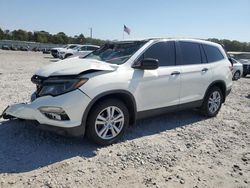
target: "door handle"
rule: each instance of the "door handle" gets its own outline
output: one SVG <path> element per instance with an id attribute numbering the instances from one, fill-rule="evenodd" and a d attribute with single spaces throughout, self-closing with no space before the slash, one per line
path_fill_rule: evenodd
<path id="1" fill-rule="evenodd" d="M 208 70 L 208 68 L 204 68 L 203 67 L 202 72 L 207 72 Z"/>
<path id="2" fill-rule="evenodd" d="M 179 75 L 181 73 L 179 71 L 175 71 L 170 74 L 172 75 Z"/>

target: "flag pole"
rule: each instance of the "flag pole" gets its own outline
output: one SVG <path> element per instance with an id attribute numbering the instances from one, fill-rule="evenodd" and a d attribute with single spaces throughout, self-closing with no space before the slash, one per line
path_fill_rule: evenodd
<path id="1" fill-rule="evenodd" d="M 122 38 L 124 41 L 124 26 L 123 29 L 123 38 Z"/>

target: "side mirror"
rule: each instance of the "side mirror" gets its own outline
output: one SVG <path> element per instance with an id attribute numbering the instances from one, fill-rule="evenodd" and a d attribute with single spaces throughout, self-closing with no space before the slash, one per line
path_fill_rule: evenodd
<path id="1" fill-rule="evenodd" d="M 145 59 L 144 59 L 133 65 L 132 67 L 136 69 L 149 70 L 154 70 L 158 68 L 159 66 L 159 61 L 157 59 L 147 58 Z"/>

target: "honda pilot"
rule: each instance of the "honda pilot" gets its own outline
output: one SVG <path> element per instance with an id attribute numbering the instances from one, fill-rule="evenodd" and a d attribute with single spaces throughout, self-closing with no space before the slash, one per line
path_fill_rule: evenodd
<path id="1" fill-rule="evenodd" d="M 75 57 L 51 64 L 39 69 L 31 79 L 37 88 L 31 98 L 31 102 L 11 105 L 3 113 L 3 118 L 18 118 L 37 121 L 49 129 L 62 130 L 75 136 L 86 135 L 97 144 L 106 145 L 116 142 L 122 137 L 129 125 L 133 125 L 137 119 L 163 114 L 170 111 L 191 108 L 196 108 L 209 117 L 216 116 L 230 91 L 232 86 L 232 79 L 231 64 L 224 50 L 221 45 L 207 41 L 190 39 L 149 39 L 131 41 L 109 42 L 97 50 L 84 57 Z"/>

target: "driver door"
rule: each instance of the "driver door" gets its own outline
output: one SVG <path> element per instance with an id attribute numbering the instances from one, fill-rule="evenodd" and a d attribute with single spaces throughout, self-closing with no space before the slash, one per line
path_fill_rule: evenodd
<path id="1" fill-rule="evenodd" d="M 154 70 L 147 70 L 135 69 L 133 75 L 132 82 L 134 86 L 134 93 L 137 103 L 137 108 L 138 112 L 162 108 L 172 106 L 179 105 L 180 91 L 180 67 L 176 66 L 175 43 L 174 41 L 169 41 L 165 42 L 159 42 L 152 45 L 147 49 L 139 59 L 144 59 L 148 58 L 157 59 L 159 62 L 159 68 Z"/>

